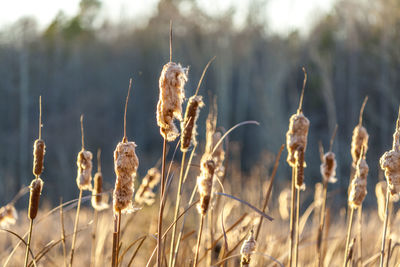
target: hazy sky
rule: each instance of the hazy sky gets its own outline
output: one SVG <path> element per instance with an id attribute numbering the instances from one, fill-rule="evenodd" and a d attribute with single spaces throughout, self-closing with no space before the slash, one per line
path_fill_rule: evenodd
<path id="1" fill-rule="evenodd" d="M 325 13 L 332 7 L 334 0 L 267 0 L 268 5 L 264 15 L 268 16 L 269 25 L 269 29 L 275 32 L 286 32 L 296 28 L 306 31 L 309 24 L 318 15 Z M 54 17 L 61 10 L 68 15 L 76 14 L 80 0 L 14 0 L 8 1 L 4 0 L 0 0 L 1 5 L 0 14 L 0 27 L 4 25 L 10 24 L 22 16 L 31 16 L 36 17 L 41 27 L 46 26 Z M 156 9 L 158 0 L 103 0 L 103 7 L 101 13 L 102 18 L 106 17 L 115 21 L 121 18 L 145 18 L 152 14 Z M 210 13 L 217 13 L 233 5 L 241 7 L 245 7 L 247 2 L 252 0 L 233 0 L 229 1 L 221 0 L 198 0 L 199 4 L 203 7 Z M 238 8 L 241 10 L 245 13 L 245 8 Z M 238 15 L 238 21 L 240 21 L 240 12 Z"/>

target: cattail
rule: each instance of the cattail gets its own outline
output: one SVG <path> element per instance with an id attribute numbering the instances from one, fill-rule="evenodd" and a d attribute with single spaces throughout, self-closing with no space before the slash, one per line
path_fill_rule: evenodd
<path id="1" fill-rule="evenodd" d="M 367 193 L 367 177 L 369 170 L 369 168 L 364 156 L 362 155 L 359 159 L 356 166 L 356 172 L 355 177 L 351 183 L 350 188 L 349 199 L 349 203 L 351 207 L 351 208 L 355 209 L 359 207 L 362 203 Z"/>
<path id="2" fill-rule="evenodd" d="M 324 182 L 328 183 L 334 183 L 338 180 L 334 177 L 336 176 L 336 171 L 337 163 L 335 158 L 335 154 L 332 152 L 326 152 L 323 157 L 323 161 L 321 165 L 320 164 L 320 169 L 323 179 Z"/>
<path id="3" fill-rule="evenodd" d="M 279 200 L 279 213 L 282 219 L 283 220 L 287 220 L 289 217 L 289 212 L 291 196 L 291 192 L 290 188 L 286 188 L 280 192 L 278 200 Z"/>
<path id="4" fill-rule="evenodd" d="M 7 227 L 14 224 L 18 218 L 18 216 L 17 212 L 15 208 L 12 204 L 7 204 L 7 205 L 0 208 L 0 226 L 3 227 Z"/>
<path id="5" fill-rule="evenodd" d="M 40 176 L 40 175 L 43 171 L 43 165 L 45 150 L 45 144 L 43 140 L 39 139 L 37 139 L 34 143 L 34 147 L 33 154 L 34 156 L 33 173 L 36 176 Z"/>
<path id="6" fill-rule="evenodd" d="M 174 123 L 174 119 L 182 120 L 182 104 L 185 97 L 184 86 L 187 80 L 187 68 L 182 68 L 182 66 L 173 62 L 169 62 L 163 66 L 163 67 L 159 81 L 159 90 L 160 88 L 159 100 L 157 106 L 157 124 L 160 128 L 161 135 L 168 141 L 174 141 L 179 136 L 179 132 Z"/>
<path id="7" fill-rule="evenodd" d="M 92 190 L 92 183 L 91 185 L 92 177 L 92 153 L 89 151 L 82 149 L 78 154 L 77 159 L 77 163 L 78 171 L 76 181 L 79 189 L 82 190 Z"/>
<path id="8" fill-rule="evenodd" d="M 91 202 L 93 208 L 99 211 L 108 208 L 109 205 L 103 200 L 103 196 L 102 195 L 103 191 L 102 187 L 103 181 L 102 173 L 99 171 L 95 173 L 94 180 L 94 186 L 93 186 Z"/>
<path id="9" fill-rule="evenodd" d="M 119 142 L 114 152 L 114 169 L 117 176 L 113 196 L 113 202 L 115 214 L 116 213 L 120 212 L 129 213 L 133 211 L 132 201 L 134 190 L 134 180 L 139 163 L 138 157 L 136 155 L 135 150 L 136 144 L 133 142 Z"/>
<path id="10" fill-rule="evenodd" d="M 135 195 L 135 201 L 140 204 L 152 205 L 155 201 L 155 193 L 153 192 L 153 188 L 160 182 L 161 176 L 160 171 L 156 168 L 153 168 L 149 169 L 146 175 L 143 179 L 141 184 L 138 190 Z"/>
<path id="11" fill-rule="evenodd" d="M 43 183 L 42 179 L 38 178 L 32 181 L 30 185 L 30 192 L 29 207 L 28 211 L 29 213 L 28 217 L 32 220 L 36 218 L 39 207 L 39 202 L 41 193 L 43 186 L 44 183 Z"/>
<path id="12" fill-rule="evenodd" d="M 385 174 L 391 195 L 400 194 L 400 108 L 399 110 L 399 116 L 397 120 L 395 133 L 393 135 L 393 144 L 391 150 L 384 153 L 380 159 L 380 163 L 381 169 L 385 171 Z"/>
<path id="13" fill-rule="evenodd" d="M 365 155 L 368 149 L 368 143 L 369 135 L 367 132 L 366 128 L 359 124 L 354 128 L 352 137 L 351 148 L 351 153 L 353 161 L 352 165 L 355 169 L 361 153 L 361 148 L 365 149 L 364 150 Z"/>
<path id="14" fill-rule="evenodd" d="M 301 145 L 300 147 L 298 147 L 295 153 L 296 171 L 296 188 L 300 189 L 301 190 L 305 190 L 304 177 L 304 149 Z"/>
<path id="15" fill-rule="evenodd" d="M 240 251 L 241 257 L 241 266 L 247 266 L 250 264 L 251 256 L 255 251 L 256 249 L 256 241 L 253 235 L 253 231 L 252 229 L 250 236 L 247 240 L 245 240 L 242 246 Z"/>
<path id="16" fill-rule="evenodd" d="M 295 154 L 299 147 L 303 147 L 303 154 L 306 150 L 307 142 L 308 132 L 310 124 L 309 120 L 303 115 L 303 113 L 298 111 L 297 114 L 293 114 L 290 119 L 289 128 L 288 132 L 286 134 L 286 140 L 288 152 L 287 163 L 293 168 L 296 164 Z"/>
<path id="17" fill-rule="evenodd" d="M 205 215 L 208 209 L 211 197 L 212 188 L 214 171 L 215 169 L 215 165 L 214 160 L 210 159 L 208 160 L 202 161 L 201 166 L 201 172 L 199 176 L 197 177 L 197 181 L 198 191 L 200 195 L 200 202 L 198 206 L 198 210 L 200 214 Z"/>
<path id="18" fill-rule="evenodd" d="M 204 103 L 201 96 L 195 95 L 190 97 L 188 101 L 187 107 L 184 119 L 181 124 L 182 133 L 181 138 L 181 151 L 186 152 L 191 145 L 196 145 L 197 143 L 196 137 L 197 133 L 196 129 L 197 127 L 196 123 L 199 115 L 200 108 L 204 106 Z"/>

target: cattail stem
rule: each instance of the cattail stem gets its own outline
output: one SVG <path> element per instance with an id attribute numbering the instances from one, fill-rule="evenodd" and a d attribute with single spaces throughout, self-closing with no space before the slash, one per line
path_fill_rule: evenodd
<path id="1" fill-rule="evenodd" d="M 162 166 L 161 177 L 161 181 L 160 200 L 160 204 L 158 222 L 158 227 L 157 248 L 157 267 L 161 267 L 162 257 L 161 253 L 162 251 L 162 222 L 163 218 L 164 202 L 165 181 L 165 175 L 166 155 L 166 151 L 167 139 L 165 138 L 164 137 L 163 144 Z"/>
<path id="2" fill-rule="evenodd" d="M 42 105 L 41 96 L 39 96 L 39 135 L 38 139 L 41 139 L 41 135 L 42 121 Z"/>
<path id="3" fill-rule="evenodd" d="M 350 210 L 350 213 L 349 217 L 347 233 L 346 240 L 346 244 L 344 258 L 343 267 L 346 267 L 348 259 L 347 259 L 350 240 L 352 226 L 353 220 L 354 209 L 353 208 L 349 206 Z"/>
<path id="4" fill-rule="evenodd" d="M 67 255 L 66 250 L 65 233 L 64 221 L 63 212 L 63 202 L 61 197 L 60 202 L 60 216 L 61 234 L 61 238 L 63 253 L 63 258 L 64 266 L 66 267 L 67 265 Z"/>
<path id="5" fill-rule="evenodd" d="M 390 239 L 389 237 L 388 246 L 387 259 L 386 263 L 386 267 L 389 267 L 389 263 L 391 255 L 392 241 L 391 237 Z"/>
<path id="6" fill-rule="evenodd" d="M 29 252 L 30 248 L 32 232 L 33 228 L 33 219 L 30 219 L 30 222 L 29 231 L 27 245 L 26 247 L 25 262 L 24 266 L 27 267 L 28 265 Z"/>
<path id="7" fill-rule="evenodd" d="M 72 267 L 73 263 L 73 258 L 74 254 L 75 246 L 76 239 L 78 226 L 79 220 L 79 216 L 81 203 L 82 197 L 82 189 L 80 189 L 76 214 L 74 226 L 74 228 L 72 240 L 71 251 L 70 258 L 70 262 L 69 266 Z"/>
<path id="8" fill-rule="evenodd" d="M 356 263 L 357 261 L 357 266 L 362 266 L 362 228 L 362 203 L 358 209 L 358 216 L 357 214 L 358 223 L 357 242 L 357 246 L 358 254 Z"/>
<path id="9" fill-rule="evenodd" d="M 388 209 L 390 198 L 390 193 L 389 186 L 387 186 L 386 200 L 385 209 L 385 217 L 384 222 L 382 235 L 382 239 L 380 255 L 380 267 L 383 267 L 384 262 L 385 246 L 386 237 L 387 233 L 387 229 L 389 217 L 389 209 Z"/>
<path id="10" fill-rule="evenodd" d="M 120 235 L 121 215 L 121 211 L 119 210 L 117 214 L 114 215 L 114 227 L 113 240 L 112 259 L 112 267 L 117 267 L 118 265 L 119 243 L 120 245 Z"/>
<path id="11" fill-rule="evenodd" d="M 174 217 L 174 221 L 176 221 L 178 215 L 181 198 L 182 192 L 183 177 L 186 153 L 185 150 L 182 155 L 179 180 L 177 193 Z M 169 262 L 168 266 L 172 266 L 172 262 L 174 251 L 175 239 L 177 224 L 174 224 L 172 232 L 171 242 L 170 249 Z"/>
<path id="12" fill-rule="evenodd" d="M 296 199 L 296 222 L 295 220 L 296 227 L 295 225 L 296 230 L 296 234 L 295 251 L 295 265 L 293 266 L 297 267 L 298 263 L 298 255 L 299 237 L 299 222 L 300 204 L 300 190 L 301 189 L 297 188 Z"/>
<path id="13" fill-rule="evenodd" d="M 318 267 L 322 266 L 323 259 L 322 258 L 322 247 L 323 233 L 325 222 L 326 203 L 327 191 L 327 181 L 324 181 L 323 184 L 323 192 L 322 203 L 320 213 L 320 221 L 317 238 L 317 265 Z"/>
<path id="14" fill-rule="evenodd" d="M 292 266 L 293 254 L 294 235 L 294 231 L 295 211 L 294 212 L 295 206 L 296 189 L 295 186 L 295 167 L 293 167 L 292 170 L 292 184 L 291 188 L 292 192 L 291 197 L 291 201 L 290 220 L 290 228 L 289 251 L 288 266 L 290 267 Z"/>
<path id="15" fill-rule="evenodd" d="M 198 258 L 200 247 L 201 239 L 203 228 L 204 219 L 205 215 L 202 214 L 201 216 L 199 228 L 198 236 L 197 240 L 195 256 L 194 261 L 194 265 L 192 266 L 196 267 L 197 266 Z"/>
<path id="16" fill-rule="evenodd" d="M 95 265 L 96 267 L 96 260 L 95 256 L 96 248 L 96 238 L 98 219 L 98 213 L 97 209 L 94 209 L 93 220 L 92 237 L 91 255 L 91 262 L 90 266 L 94 267 Z"/>

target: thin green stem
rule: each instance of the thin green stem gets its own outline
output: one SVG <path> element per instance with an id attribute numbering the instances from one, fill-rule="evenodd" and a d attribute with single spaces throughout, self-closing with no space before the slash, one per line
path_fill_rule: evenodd
<path id="1" fill-rule="evenodd" d="M 33 219 L 30 219 L 30 222 L 29 231 L 27 245 L 26 247 L 25 262 L 24 266 L 27 267 L 28 265 L 29 252 L 30 248 L 31 240 L 33 225 Z"/>
<path id="2" fill-rule="evenodd" d="M 73 236 L 72 241 L 70 258 L 70 262 L 69 266 L 72 267 L 73 263 L 73 258 L 74 254 L 75 246 L 76 239 L 78 226 L 79 220 L 79 216 L 81 203 L 82 197 L 82 189 L 80 189 L 79 197 L 78 202 L 78 203 L 75 220 L 74 227 Z"/>

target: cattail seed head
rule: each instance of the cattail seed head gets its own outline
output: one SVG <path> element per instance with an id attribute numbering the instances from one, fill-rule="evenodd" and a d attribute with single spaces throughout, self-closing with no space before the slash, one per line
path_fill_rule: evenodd
<path id="1" fill-rule="evenodd" d="M 136 144 L 133 142 L 119 142 L 114 152 L 114 168 L 116 175 L 116 179 L 115 188 L 113 194 L 113 198 L 114 212 L 117 213 L 120 211 L 124 213 L 129 213 L 134 211 L 132 204 L 133 195 L 134 191 L 134 181 L 139 163 L 138 157 L 136 155 L 135 150 Z"/>
<path id="2" fill-rule="evenodd" d="M 184 86 L 187 80 L 187 69 L 182 67 L 181 65 L 173 62 L 169 62 L 163 66 L 159 81 L 159 87 L 160 91 L 159 96 L 159 100 L 157 106 L 157 124 L 160 128 L 161 135 L 168 141 L 174 141 L 179 136 L 179 132 L 174 123 L 174 119 L 182 120 L 182 104 L 185 97 Z"/>
<path id="3" fill-rule="evenodd" d="M 34 146 L 33 154 L 34 156 L 33 173 L 36 176 L 40 176 L 40 175 L 43 171 L 43 166 L 45 151 L 45 144 L 43 140 L 39 139 L 38 139 L 34 142 Z"/>
<path id="4" fill-rule="evenodd" d="M 355 177 L 352 181 L 350 185 L 349 202 L 350 206 L 355 209 L 359 207 L 362 203 L 367 193 L 367 178 L 369 170 L 369 168 L 364 156 L 361 156 L 358 161 L 356 167 L 356 172 Z"/>
<path id="5" fill-rule="evenodd" d="M 386 179 L 388 184 L 391 195 L 400 194 L 400 108 L 399 110 L 399 116 L 397 120 L 395 133 L 393 135 L 393 144 L 391 150 L 384 153 L 380 159 L 380 165 L 382 170 L 384 170 Z"/>
<path id="6" fill-rule="evenodd" d="M 77 176 L 76 180 L 78 188 L 81 190 L 92 190 L 92 186 L 91 181 L 92 183 L 92 153 L 89 151 L 83 149 L 78 153 L 77 160 L 77 168 L 78 166 Z"/>
<path id="7" fill-rule="evenodd" d="M 251 255 L 255 252 L 256 248 L 256 241 L 253 235 L 254 235 L 253 231 L 252 229 L 250 236 L 247 240 L 245 240 L 242 246 L 240 251 L 241 257 L 241 265 L 244 266 L 248 266 L 250 262 L 251 258 Z"/>
<path id="8" fill-rule="evenodd" d="M 94 177 L 94 186 L 93 186 L 91 202 L 92 206 L 94 209 L 99 211 L 108 208 L 109 205 L 103 199 L 102 192 L 103 194 L 103 187 L 102 189 L 103 180 L 102 173 L 97 171 Z"/>
<path id="9" fill-rule="evenodd" d="M 28 217 L 32 220 L 36 218 L 39 207 L 39 204 L 41 192 L 43 187 L 43 183 L 42 179 L 38 178 L 36 178 L 31 182 L 30 187 L 30 196 L 29 200 Z"/>
<path id="10" fill-rule="evenodd" d="M 301 146 L 297 148 L 297 150 L 295 151 L 295 155 L 296 179 L 296 188 L 300 189 L 301 190 L 305 190 L 304 177 L 304 148 Z"/>
<path id="11" fill-rule="evenodd" d="M 303 147 L 304 153 L 307 145 L 307 140 L 310 123 L 308 119 L 304 116 L 302 112 L 298 112 L 297 114 L 293 114 L 290 119 L 289 128 L 286 134 L 286 140 L 288 152 L 287 163 L 292 167 L 294 167 L 296 162 L 295 153 L 298 147 Z"/>
<path id="12" fill-rule="evenodd" d="M 181 151 L 186 152 L 191 145 L 196 145 L 197 143 L 196 137 L 197 133 L 196 129 L 197 127 L 196 123 L 199 115 L 200 108 L 204 106 L 204 103 L 201 96 L 195 95 L 189 98 L 185 114 L 184 119 L 181 124 L 182 133 L 181 136 Z"/>
<path id="13" fill-rule="evenodd" d="M 201 169 L 200 175 L 197 177 L 197 181 L 198 191 L 200 195 L 200 202 L 198 205 L 198 210 L 200 214 L 205 215 L 208 209 L 210 202 L 212 190 L 213 179 L 215 167 L 215 162 L 211 159 L 203 161 L 202 161 L 200 169 Z"/>
<path id="14" fill-rule="evenodd" d="M 153 168 L 149 169 L 146 175 L 143 179 L 141 184 L 138 190 L 135 195 L 135 201 L 140 204 L 152 205 L 155 201 L 155 193 L 153 192 L 153 188 L 160 182 L 161 176 L 160 171 L 156 168 Z"/>
<path id="15" fill-rule="evenodd" d="M 335 158 L 335 154 L 332 152 L 326 152 L 323 157 L 323 161 L 321 165 L 320 164 L 320 169 L 324 182 L 328 183 L 334 183 L 338 180 L 334 177 L 336 176 L 336 171 L 337 163 Z"/>
<path id="16" fill-rule="evenodd" d="M 9 204 L 0 208 L 0 226 L 4 228 L 14 224 L 18 218 L 18 214 L 15 208 L 12 204 Z"/>
<path id="17" fill-rule="evenodd" d="M 353 161 L 352 165 L 355 168 L 361 153 L 361 150 L 363 147 L 365 155 L 368 149 L 368 143 L 369 135 L 366 129 L 366 128 L 361 125 L 357 125 L 354 129 L 353 132 L 351 146 L 351 153 Z"/>

